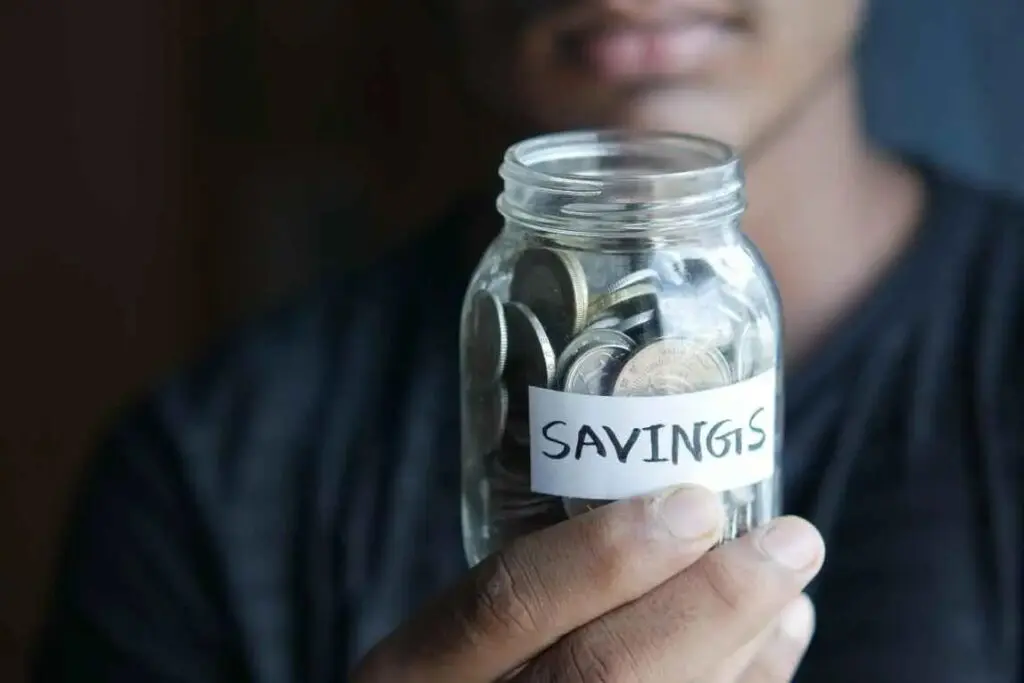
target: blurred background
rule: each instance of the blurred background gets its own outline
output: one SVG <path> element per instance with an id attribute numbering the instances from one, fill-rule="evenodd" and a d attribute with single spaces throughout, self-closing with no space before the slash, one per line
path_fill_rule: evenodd
<path id="1" fill-rule="evenodd" d="M 190 357 L 212 337 L 303 287 L 325 270 L 365 257 L 437 212 L 479 163 L 496 169 L 497 159 L 477 159 L 460 145 L 461 121 L 442 71 L 430 67 L 431 48 L 417 31 L 423 4 L 396 0 L 90 0 L 13 1 L 0 5 L 0 506 L 0 681 L 21 681 L 25 651 L 39 623 L 67 497 L 97 431 L 127 398 Z M 869 128 L 886 143 L 950 166 L 984 183 L 1024 193 L 1024 90 L 1013 86 L 1024 63 L 1024 4 L 1005 0 L 878 0 L 874 7 L 862 54 Z M 351 112 L 373 110 L 374 128 L 360 127 Z M 374 233 L 345 231 L 345 224 L 372 219 Z M 429 163 L 410 167 L 405 155 L 412 147 Z"/>

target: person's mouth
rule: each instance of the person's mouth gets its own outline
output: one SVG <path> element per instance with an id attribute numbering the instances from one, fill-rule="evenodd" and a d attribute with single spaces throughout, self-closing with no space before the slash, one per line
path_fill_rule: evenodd
<path id="1" fill-rule="evenodd" d="M 717 60 L 736 48 L 746 32 L 746 24 L 740 19 L 728 16 L 694 12 L 683 17 L 674 17 L 668 20 L 624 23 L 620 22 L 610 23 L 599 28 L 567 33 L 563 44 L 565 56 L 601 79 L 622 82 L 685 78 L 710 68 Z"/>

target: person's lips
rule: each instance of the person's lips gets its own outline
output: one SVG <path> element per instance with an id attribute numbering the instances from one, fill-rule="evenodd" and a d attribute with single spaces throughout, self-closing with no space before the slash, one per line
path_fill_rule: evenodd
<path id="1" fill-rule="evenodd" d="M 734 47 L 740 32 L 736 24 L 709 16 L 663 26 L 652 26 L 611 28 L 585 36 L 579 44 L 581 61 L 600 76 L 612 80 L 627 80 L 652 77 L 681 76 L 705 68 L 718 57 Z"/>

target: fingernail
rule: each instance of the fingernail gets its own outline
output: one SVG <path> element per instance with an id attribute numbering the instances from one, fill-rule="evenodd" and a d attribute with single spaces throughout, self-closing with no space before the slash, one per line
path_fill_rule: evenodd
<path id="1" fill-rule="evenodd" d="M 801 595 L 784 609 L 779 620 L 779 626 L 784 635 L 792 640 L 804 643 L 808 642 L 813 634 L 815 622 L 815 614 L 813 605 L 807 595 Z"/>
<path id="2" fill-rule="evenodd" d="M 756 531 L 758 545 L 764 554 L 778 563 L 793 570 L 803 571 L 819 561 L 824 551 L 823 542 L 817 531 L 808 522 L 792 517 L 783 517 Z"/>
<path id="3" fill-rule="evenodd" d="M 695 540 L 718 535 L 722 526 L 724 514 L 718 497 L 704 488 L 692 486 L 684 486 L 669 491 L 656 500 L 658 516 L 673 536 L 687 540 Z"/>

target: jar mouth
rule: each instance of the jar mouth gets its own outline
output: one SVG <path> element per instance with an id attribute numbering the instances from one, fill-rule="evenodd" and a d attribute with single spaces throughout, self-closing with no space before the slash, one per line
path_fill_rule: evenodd
<path id="1" fill-rule="evenodd" d="M 728 145 L 709 138 L 681 133 L 657 132 L 638 132 L 622 130 L 595 130 L 558 133 L 526 139 L 509 147 L 504 158 L 503 173 L 527 173 L 539 184 L 566 182 L 591 182 L 598 180 L 602 171 L 613 171 L 616 177 L 626 179 L 669 179 L 706 174 L 738 162 L 738 157 Z M 632 165 L 615 167 L 619 164 Z"/>
<path id="2" fill-rule="evenodd" d="M 622 230 L 635 221 L 650 226 L 669 221 L 681 225 L 717 221 L 741 213 L 745 205 L 743 174 L 739 157 L 730 146 L 709 138 L 681 133 L 613 130 L 584 130 L 540 136 L 516 143 L 507 150 L 499 172 L 506 185 L 497 206 L 504 215 L 551 227 L 569 222 L 590 221 L 590 228 L 613 225 Z M 576 225 L 576 233 L 585 226 Z"/>

